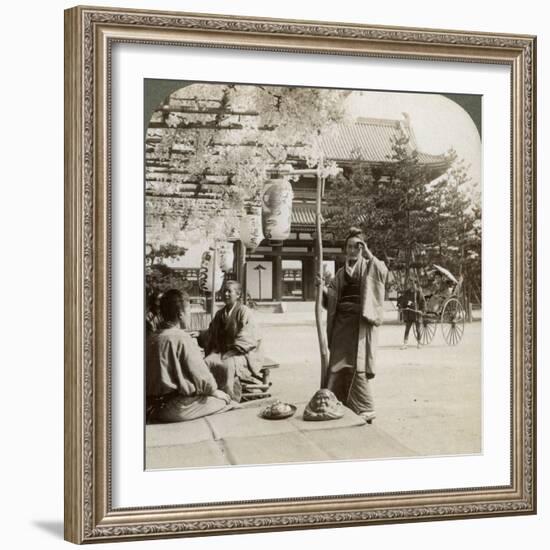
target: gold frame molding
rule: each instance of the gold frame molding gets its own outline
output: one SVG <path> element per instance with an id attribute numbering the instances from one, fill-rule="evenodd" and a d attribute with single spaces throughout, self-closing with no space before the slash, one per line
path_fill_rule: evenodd
<path id="1" fill-rule="evenodd" d="M 104 8 L 76 7 L 65 11 L 65 488 L 65 539 L 77 543 L 268 531 L 536 513 L 536 279 L 536 203 L 535 158 L 536 36 L 372 26 L 365 25 Z M 110 242 L 110 62 L 112 45 L 118 42 L 283 51 L 500 64 L 511 67 L 512 125 L 512 273 L 511 482 L 508 486 L 399 493 L 253 501 L 116 510 L 111 506 L 110 447 Z"/>

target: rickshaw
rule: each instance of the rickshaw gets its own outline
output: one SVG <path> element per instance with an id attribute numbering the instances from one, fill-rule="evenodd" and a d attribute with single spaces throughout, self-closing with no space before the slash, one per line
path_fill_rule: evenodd
<path id="1" fill-rule="evenodd" d="M 425 300 L 426 306 L 424 311 L 412 308 L 404 308 L 419 314 L 421 318 L 419 323 L 414 325 L 415 334 L 418 342 L 424 345 L 430 344 L 436 333 L 438 324 L 440 325 L 442 334 L 445 341 L 449 346 L 455 346 L 461 342 L 464 332 L 466 317 L 465 309 L 460 298 L 462 281 L 457 279 L 450 271 L 436 264 L 432 264 L 432 274 L 439 279 L 439 283 L 432 283 L 431 288 L 427 291 L 420 289 Z"/>
<path id="2" fill-rule="evenodd" d="M 433 268 L 440 276 L 440 287 L 436 288 L 429 294 L 425 293 L 426 303 L 426 309 L 419 324 L 420 332 L 417 336 L 418 341 L 424 345 L 430 344 L 435 335 L 439 323 L 444 339 L 449 346 L 456 346 L 462 339 L 464 332 L 466 313 L 460 298 L 462 282 L 456 279 L 451 272 L 437 264 L 433 264 Z"/>

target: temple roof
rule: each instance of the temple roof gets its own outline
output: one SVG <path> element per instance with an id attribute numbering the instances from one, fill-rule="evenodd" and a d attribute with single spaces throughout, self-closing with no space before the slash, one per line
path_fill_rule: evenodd
<path id="1" fill-rule="evenodd" d="M 291 226 L 294 231 L 299 231 L 303 230 L 308 231 L 313 229 L 316 223 L 315 216 L 315 204 L 294 204 L 291 213 Z M 432 215 L 429 213 L 417 211 L 410 212 L 411 213 L 415 221 L 425 223 L 432 219 Z M 322 206 L 322 215 L 333 211 L 333 207 L 324 203 Z M 359 224 L 365 221 L 366 216 L 357 218 L 357 223 Z"/>
<path id="2" fill-rule="evenodd" d="M 324 139 L 322 145 L 326 158 L 337 161 L 343 161 L 360 160 L 375 163 L 384 163 L 391 162 L 393 140 L 397 137 L 401 128 L 409 135 L 411 148 L 416 148 L 416 139 L 408 123 L 400 120 L 362 118 L 351 124 L 338 124 L 334 134 Z M 419 161 L 423 164 L 445 164 L 445 155 L 435 155 L 419 152 Z"/>

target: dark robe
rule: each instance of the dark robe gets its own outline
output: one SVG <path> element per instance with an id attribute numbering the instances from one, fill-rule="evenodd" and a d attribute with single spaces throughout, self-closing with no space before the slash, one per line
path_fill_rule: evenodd
<path id="1" fill-rule="evenodd" d="M 383 309 L 387 268 L 383 262 L 374 257 L 370 260 L 360 257 L 352 275 L 348 274 L 345 267 L 337 272 L 326 293 L 328 347 L 330 352 L 328 372 L 323 378 L 327 383 L 327 388 L 335 393 L 336 397 L 355 412 L 368 418 L 375 413 L 371 379 L 376 375 L 375 363 L 378 327 L 383 321 Z"/>
<path id="2" fill-rule="evenodd" d="M 376 343 L 376 329 L 383 321 L 383 310 L 387 269 L 383 262 L 374 257 L 370 260 L 360 257 L 356 269 L 359 280 L 359 296 L 356 308 L 342 307 L 342 296 L 346 281 L 346 271 L 344 267 L 338 271 L 328 287 L 326 297 L 327 319 L 327 336 L 329 349 L 331 353 L 335 352 L 340 344 L 337 338 L 333 338 L 333 332 L 339 309 L 355 309 L 357 313 L 355 322 L 357 326 L 357 337 L 355 343 L 356 361 L 349 366 L 356 367 L 358 372 L 375 373 L 375 359 L 374 354 Z"/>

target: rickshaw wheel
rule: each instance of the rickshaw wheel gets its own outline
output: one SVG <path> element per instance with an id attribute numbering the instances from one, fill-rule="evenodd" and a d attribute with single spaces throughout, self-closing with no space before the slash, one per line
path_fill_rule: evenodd
<path id="1" fill-rule="evenodd" d="M 417 333 L 416 324 L 414 326 L 415 333 L 418 343 L 419 341 L 422 345 L 426 345 L 430 344 L 434 337 L 436 330 L 437 326 L 434 319 L 428 315 L 423 315 L 422 319 L 419 325 L 419 333 Z"/>
<path id="2" fill-rule="evenodd" d="M 448 345 L 453 346 L 457 345 L 462 339 L 464 333 L 465 319 L 465 311 L 460 301 L 456 298 L 452 297 L 445 302 L 442 309 L 441 318 L 441 327 L 445 341 Z"/>

